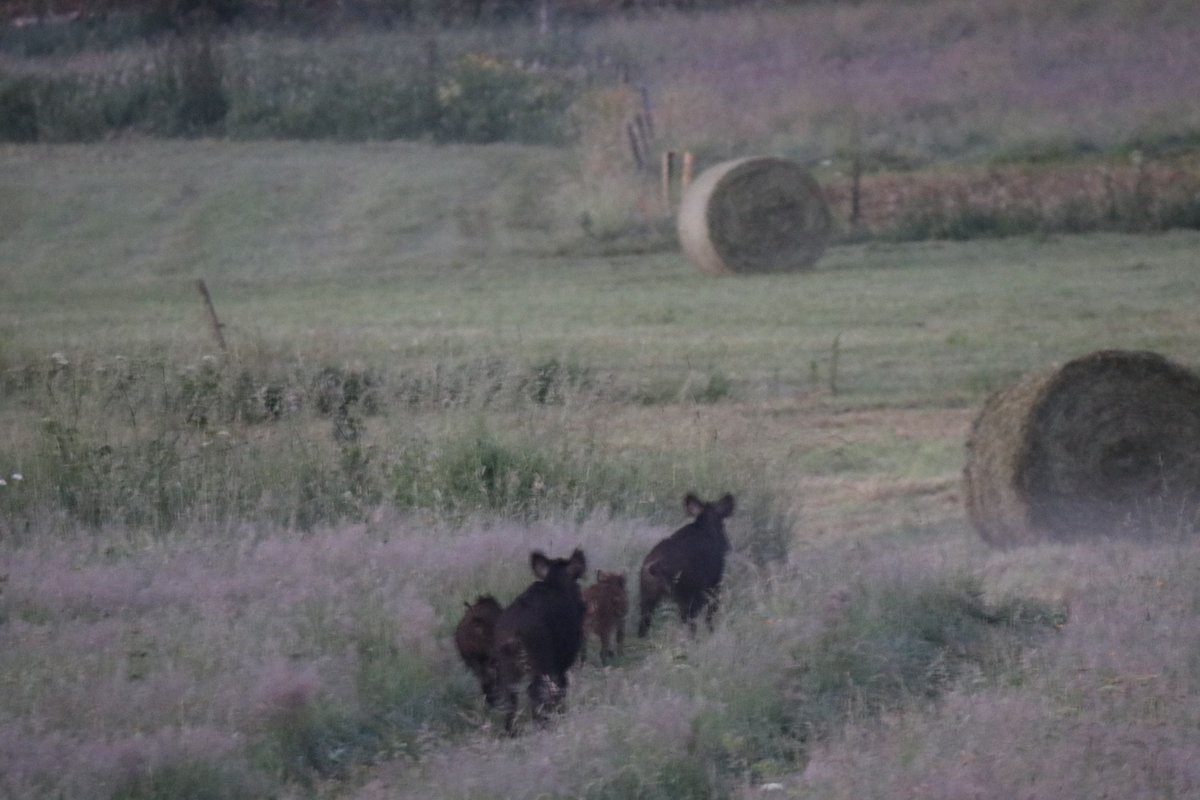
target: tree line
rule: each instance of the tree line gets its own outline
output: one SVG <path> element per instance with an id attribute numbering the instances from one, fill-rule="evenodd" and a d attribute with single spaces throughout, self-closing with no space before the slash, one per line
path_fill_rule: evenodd
<path id="1" fill-rule="evenodd" d="M 101 22 L 113 17 L 134 17 L 172 27 L 185 27 L 200 24 L 258 24 L 329 21 L 333 20 L 396 23 L 429 22 L 457 23 L 490 22 L 543 18 L 554 15 L 583 17 L 671 8 L 709 8 L 797 3 L 805 0 L 638 0 L 5 0 L 0 2 L 0 20 L 12 27 L 83 22 Z"/>

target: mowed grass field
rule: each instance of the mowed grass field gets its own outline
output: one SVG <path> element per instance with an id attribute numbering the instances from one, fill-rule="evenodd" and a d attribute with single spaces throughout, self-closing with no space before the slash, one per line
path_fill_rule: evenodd
<path id="1" fill-rule="evenodd" d="M 565 152 L 531 147 L 123 141 L 89 146 L 8 146 L 0 154 L 0 593 L 0 786 L 15 796 L 78 797 L 883 797 L 1095 797 L 1189 797 L 1197 788 L 1199 553 L 1190 545 L 1095 544 L 988 551 L 967 526 L 958 490 L 966 431 L 986 396 L 1021 375 L 1100 348 L 1154 349 L 1190 367 L 1200 366 L 1200 234 L 1193 232 L 834 246 L 808 274 L 731 277 L 702 275 L 664 238 L 641 251 L 592 237 L 569 201 L 574 167 Z M 564 718 L 509 740 L 499 733 L 449 642 L 464 600 L 489 591 L 508 601 L 529 581 L 528 550 L 563 555 L 581 545 L 593 568 L 635 570 L 650 546 L 683 522 L 683 494 L 738 495 L 727 603 L 716 631 L 690 639 L 666 616 L 610 668 L 580 667 Z M 228 346 L 220 351 L 195 285 L 205 280 Z"/>

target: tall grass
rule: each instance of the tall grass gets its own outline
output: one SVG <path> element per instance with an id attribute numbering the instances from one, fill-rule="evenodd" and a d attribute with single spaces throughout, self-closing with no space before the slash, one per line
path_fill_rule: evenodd
<path id="1" fill-rule="evenodd" d="M 1197 777 L 1191 761 L 1195 744 L 1184 734 L 1185 720 L 1194 717 L 1193 686 L 1197 675 L 1179 657 L 1194 639 L 1195 625 L 1186 618 L 1192 589 L 1176 583 L 1194 568 L 1191 551 L 1102 549 L 1050 548 L 998 560 L 992 568 L 1011 579 L 1054 583 L 1070 597 L 1071 615 L 1052 645 L 1022 656 L 1026 667 L 1019 683 L 955 692 L 945 702 L 921 713 L 891 717 L 884 725 L 857 723 L 815 750 L 806 771 L 788 784 L 803 797 L 862 797 L 917 791 L 930 797 L 1003 797 L 1018 793 L 1040 796 L 1084 797 L 1103 791 L 1101 783 L 1116 782 L 1125 796 L 1185 797 L 1193 791 Z M 1120 565 L 1123 558 L 1133 558 L 1133 570 Z"/>
<path id="2" fill-rule="evenodd" d="M 370 371 L 321 367 L 315 374 L 254 371 L 256 365 L 211 357 L 183 370 L 152 360 L 72 363 L 59 353 L 47 368 L 11 372 L 3 386 L 4 397 L 31 408 L 41 431 L 23 447 L 10 449 L 7 458 L 24 470 L 18 491 L 0 492 L 0 506 L 10 520 L 34 518 L 54 507 L 86 526 L 120 525 L 162 531 L 201 521 L 222 525 L 243 519 L 309 529 L 319 524 L 364 519 L 381 504 L 460 522 L 481 515 L 527 521 L 569 514 L 580 520 L 595 513 L 658 514 L 656 498 L 681 496 L 692 487 L 744 491 L 761 502 L 744 544 L 759 559 L 783 557 L 791 530 L 787 514 L 769 499 L 772 491 L 761 461 L 741 457 L 738 479 L 724 477 L 734 458 L 713 451 L 696 453 L 689 464 L 619 458 L 553 423 L 501 433 L 481 415 L 485 409 L 541 408 L 579 387 L 548 364 L 458 374 L 450 384 Z M 446 424 L 424 430 L 399 428 L 388 418 L 445 404 L 450 392 L 458 392 L 463 427 Z"/>
<path id="3" fill-rule="evenodd" d="M 83 86 L 52 118 L 85 132 L 116 105 L 85 88 L 127 74 L 127 91 L 164 126 L 181 124 L 184 95 L 231 103 L 220 123 L 201 119 L 188 135 L 246 123 L 265 136 L 286 112 L 315 136 L 391 136 L 416 103 L 496 90 L 531 101 L 525 121 L 540 131 L 549 101 L 570 100 L 578 147 L 126 141 L 79 147 L 22 143 L 0 149 L 0 795 L 39 797 L 582 797 L 1189 796 L 1195 789 L 1197 548 L 1107 541 L 990 553 L 967 528 L 957 490 L 965 429 L 986 395 L 1027 371 L 1100 347 L 1152 348 L 1186 361 L 1197 345 L 1195 234 L 1143 235 L 1194 213 L 1192 170 L 1173 150 L 1195 126 L 1170 51 L 1194 23 L 1175 3 L 958 8 L 934 0 L 902 9 L 876 3 L 612 19 L 574 32 L 575 56 L 524 31 L 452 30 L 433 56 L 400 32 L 311 39 L 236 34 L 196 51 L 82 51 L 71 60 L 20 60 L 12 108 L 40 113 L 44 81 Z M 586 550 L 590 569 L 637 570 L 647 550 L 685 520 L 679 501 L 687 491 L 738 496 L 717 629 L 691 637 L 670 610 L 613 665 L 574 670 L 565 715 L 507 738 L 450 644 L 463 601 L 487 591 L 507 602 L 529 584 L 528 552 Z M 645 83 L 660 146 L 692 146 L 707 160 L 754 146 L 808 159 L 839 199 L 842 132 L 857 125 L 870 168 L 863 209 L 870 242 L 832 247 L 816 270 L 802 275 L 701 279 L 667 243 L 657 191 L 625 163 L 627 115 L 645 112 Z M 1130 81 L 1101 108 L 1049 90 L 1126 71 Z M 218 353 L 195 293 L 196 276 L 212 287 L 228 348 Z M 487 104 L 471 101 L 454 120 L 457 131 L 494 131 Z M 879 102 L 849 121 L 832 107 L 848 85 Z M 272 82 L 250 100 L 229 77 L 268 64 Z M 1026 231 L 1038 236 L 904 245 L 895 239 Z M 894 171 L 954 156 L 993 162 L 978 169 Z M 348 89 L 377 66 L 376 113 Z M 167 80 L 184 56 L 221 82 Z M 1135 109 L 1163 109 L 1178 106 L 1131 139 Z M 1130 63 L 1143 64 L 1174 81 L 1155 90 Z M 597 77 L 615 64 L 635 78 L 627 87 Z M 167 92 L 143 92 L 135 61 Z M 1046 165 L 1083 154 L 1097 160 L 1062 170 Z M 923 96 L 888 93 L 909 76 Z M 304 52 L 330 57 L 303 70 Z M 1068 235 L 1095 226 L 1124 233 Z M 338 107 L 341 130 L 320 110 Z"/>
<path id="4" fill-rule="evenodd" d="M 1196 93 L 1195 16 L 1185 2 L 1166 0 L 1131 7 L 1115 1 L 1040 7 L 1015 0 L 968 8 L 953 2 L 925 2 L 901 9 L 883 2 L 611 16 L 583 26 L 567 18 L 547 37 L 524 24 L 485 28 L 426 30 L 416 26 L 375 32 L 353 26 L 344 34 L 312 39 L 272 30 L 227 35 L 213 51 L 212 67 L 165 45 L 53 58 L 6 57 L 3 72 L 35 76 L 42 89 L 34 91 L 37 130 L 44 139 L 100 138 L 116 127 L 145 127 L 152 107 L 137 105 L 164 92 L 173 69 L 189 72 L 217 69 L 230 106 L 224 129 L 233 136 L 387 138 L 435 133 L 450 139 L 562 140 L 562 111 L 586 87 L 617 87 L 624 77 L 649 90 L 660 144 L 716 158 L 758 150 L 796 155 L 806 162 L 849 156 L 856 145 L 869 164 L 917 164 L 954 158 L 1037 152 L 1077 155 L 1135 146 L 1154 153 L 1194 139 L 1200 122 L 1186 101 Z M 629 114 L 616 108 L 608 123 L 622 135 Z M 104 109 L 83 126 L 78 106 Z"/>
<path id="5" fill-rule="evenodd" d="M 676 145 L 714 156 L 738 154 L 750 147 L 791 153 L 805 160 L 844 154 L 856 139 L 865 156 L 893 165 L 984 154 L 1020 145 L 1071 141 L 1076 152 L 1108 149 L 1150 133 L 1167 118 L 1193 129 L 1197 123 L 1171 111 L 1169 97 L 1191 78 L 1180 59 L 1196 22 L 1185 3 L 1157 2 L 1137 7 L 1105 2 L 1037 7 L 1018 2 L 966 7 L 958 3 L 927 2 L 903 7 L 883 3 L 837 4 L 750 15 L 734 11 L 639 22 L 608 22 L 596 40 L 634 60 L 657 89 L 663 128 Z M 658 61 L 660 50 L 672 54 Z M 1097 103 L 1096 90 L 1107 94 Z"/>
<path id="6" fill-rule="evenodd" d="M 7 140 L 94 141 L 125 130 L 156 136 L 226 135 L 233 138 L 362 140 L 435 138 L 440 141 L 491 142 L 562 142 L 568 134 L 564 113 L 572 98 L 571 64 L 545 64 L 533 49 L 514 53 L 512 46 L 497 48 L 470 36 L 363 33 L 316 42 L 286 34 L 234 35 L 219 39 L 204 33 L 102 53 L 89 53 L 62 59 L 10 60 L 0 64 L 0 100 L 9 112 L 2 132 Z M 322 57 L 313 59 L 313 46 L 320 48 Z"/>
<path id="7" fill-rule="evenodd" d="M 846 720 L 908 704 L 953 687 L 957 663 L 982 664 L 1003 683 L 1023 673 L 1018 654 L 1047 630 L 1039 616 L 1019 616 L 984 601 L 969 580 L 964 591 L 954 572 L 968 567 L 963 554 L 941 569 L 905 560 L 903 582 L 861 585 L 838 608 L 839 585 L 859 569 L 892 572 L 881 551 L 848 563 L 842 551 L 822 556 L 819 578 L 810 559 L 791 567 L 739 564 L 731 573 L 719 630 L 692 640 L 684 627 L 667 621 L 651 641 L 634 643 L 615 669 L 581 668 L 574 673 L 570 711 L 547 731 L 529 730 L 515 741 L 499 736 L 449 642 L 462 600 L 484 589 L 511 599 L 529 579 L 526 553 L 534 548 L 557 552 L 581 545 L 598 567 L 632 568 L 665 527 L 598 517 L 528 527 L 500 524 L 458 530 L 386 514 L 363 525 L 319 529 L 306 536 L 276 528 L 182 529 L 168 541 L 148 548 L 129 530 L 113 526 L 95 535 L 49 537 L 4 553 L 4 626 L 13 645 L 0 654 L 8 680 L 0 754 L 5 790 L 26 796 L 89 793 L 114 797 L 213 792 L 234 798 L 322 784 L 339 794 L 425 796 L 720 796 L 739 784 L 776 778 L 806 763 L 808 750 L 840 729 Z M 856 683 L 882 666 L 892 670 L 883 682 Z M 892 660 L 898 641 L 915 645 L 904 659 Z"/>

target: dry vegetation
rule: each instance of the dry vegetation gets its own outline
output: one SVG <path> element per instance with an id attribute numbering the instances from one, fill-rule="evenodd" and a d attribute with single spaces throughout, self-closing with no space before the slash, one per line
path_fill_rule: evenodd
<path id="1" fill-rule="evenodd" d="M 1190 544 L 1043 545 L 995 554 L 967 526 L 958 485 L 969 423 L 989 392 L 1019 376 L 1102 343 L 1185 355 L 1196 346 L 1194 234 L 1073 237 L 934 244 L 834 246 L 810 273 L 734 278 L 698 276 L 682 255 L 588 258 L 506 250 L 518 230 L 499 225 L 486 263 L 471 255 L 485 244 L 439 210 L 460 201 L 457 192 L 545 166 L 543 151 L 146 143 L 4 151 L 6 181 L 23 198 L 20 222 L 6 233 L 0 507 L 0 630 L 5 687 L 0 752 L 6 791 L 22 796 L 199 797 L 725 797 L 777 784 L 792 797 L 849 797 L 978 785 L 981 797 L 1006 797 L 1016 787 L 1068 797 L 1059 763 L 1097 767 L 1112 787 L 1185 796 L 1192 785 L 1194 549 Z M 502 737 L 451 642 L 463 602 L 488 591 L 508 601 L 528 582 L 528 552 L 584 549 L 593 568 L 633 573 L 653 544 L 681 523 L 680 498 L 736 493 L 727 597 L 715 632 L 690 639 L 668 614 L 605 669 L 591 662 L 573 675 L 569 711 L 546 729 Z M 205 274 L 231 350 L 216 348 L 191 276 Z M 281 192 L 290 200 L 266 216 L 244 213 Z M 430 215 L 417 232 L 396 224 L 414 213 Z M 415 213 L 403 188 L 425 192 Z M 1029 739 L 1059 743 L 1030 753 Z"/>
<path id="2" fill-rule="evenodd" d="M 1196 201 L 1185 143 L 1194 130 L 1194 16 L 1183 3 L 1075 3 L 1050 9 L 1014 0 L 968 11 L 938 2 L 904 4 L 905 27 L 891 3 L 808 5 L 768 12 L 622 17 L 581 29 L 584 52 L 632 64 L 651 90 L 660 145 L 691 147 L 708 161 L 759 149 L 797 157 L 821 175 L 843 234 L 808 273 L 728 277 L 697 274 L 666 234 L 655 188 L 630 172 L 624 122 L 642 106 L 637 89 L 596 84 L 573 100 L 572 118 L 590 120 L 565 147 L 398 142 L 157 141 L 131 131 L 103 144 L 4 144 L 0 168 L 0 794 L 35 798 L 531 798 L 1191 797 L 1198 789 L 1200 551 L 1190 541 L 1045 543 L 994 552 L 967 526 L 960 486 L 968 428 L 988 395 L 1018 378 L 1101 347 L 1156 350 L 1195 368 L 1198 235 L 1176 215 Z M 463 602 L 489 592 L 505 603 L 529 584 L 529 553 L 585 551 L 589 568 L 634 574 L 650 547 L 684 522 L 679 504 L 687 492 L 737 496 L 724 597 L 715 630 L 690 637 L 668 612 L 613 660 L 576 669 L 565 715 L 507 738 L 453 647 Z M 327 39 L 230 37 L 218 45 L 229 60 L 279 64 L 320 47 L 333 93 L 404 36 L 356 31 Z M 4 57 L 3 68 L 120 73 L 129 51 L 58 60 Z M 847 183 L 857 135 L 865 163 L 861 231 L 849 227 Z M 526 80 L 513 61 L 477 59 L 458 77 Z M 195 289 L 201 277 L 211 290 L 229 350 L 218 348 Z M 487 32 L 459 31 L 464 55 L 500 47 Z M 296 74 L 280 68 L 262 97 L 328 96 L 276 91 Z M 1098 100 L 1078 87 L 1117 76 L 1126 80 Z M 849 90 L 860 100 L 857 124 L 839 111 Z M 1033 236 L 897 242 L 1025 231 Z"/>

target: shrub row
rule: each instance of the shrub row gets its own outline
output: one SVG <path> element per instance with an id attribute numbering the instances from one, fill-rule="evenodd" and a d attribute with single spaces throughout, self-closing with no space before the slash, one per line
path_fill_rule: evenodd
<path id="1" fill-rule="evenodd" d="M 427 30 L 450 27 L 504 25 L 517 21 L 530 21 L 535 3 L 531 0 L 361 0 L 348 2 L 233 0 L 110 0 L 102 4 L 79 2 L 57 2 L 52 10 L 35 2 L 30 10 L 48 15 L 40 23 L 21 15 L 23 4 L 0 4 L 0 51 L 26 57 L 62 56 L 90 50 L 106 50 L 158 41 L 164 37 L 204 30 L 247 32 L 325 34 L 349 26 L 395 29 L 405 28 Z M 563 9 L 570 17 L 593 16 L 582 9 Z M 20 24 L 11 24 L 9 17 L 16 14 Z M 598 5 L 605 6 L 607 0 L 598 0 Z"/>
<path id="2" fill-rule="evenodd" d="M 433 50 L 403 54 L 376 49 L 315 61 L 305 48 L 259 47 L 252 38 L 226 39 L 222 44 L 205 36 L 175 37 L 162 47 L 142 53 L 126 53 L 102 70 L 0 74 L 0 142 L 72 142 L 101 140 L 128 131 L 154 136 L 222 135 L 237 138 L 376 140 L 404 138 L 476 143 L 503 141 L 550 143 L 566 140 L 566 112 L 575 92 L 564 71 L 511 58 L 471 53 L 441 57 Z"/>
<path id="3" fill-rule="evenodd" d="M 267 368 L 210 358 L 183 369 L 157 361 L 120 359 L 104 363 L 74 363 L 59 354 L 50 364 L 7 370 L 0 381 L 0 396 L 41 419 L 39 436 L 5 454 L 23 480 L 0 492 L 0 517 L 17 520 L 53 507 L 90 526 L 118 524 L 166 531 L 192 521 L 262 520 L 306 529 L 321 524 L 362 519 L 382 503 L 460 523 L 478 515 L 524 520 L 602 513 L 652 517 L 675 510 L 674 498 L 690 490 L 732 490 L 755 501 L 743 524 L 743 549 L 762 562 L 784 556 L 792 522 L 773 499 L 761 465 L 740 464 L 736 470 L 705 453 L 682 465 L 655 458 L 621 459 L 555 429 L 500 434 L 481 422 L 444 430 L 397 429 L 388 414 L 421 408 L 458 409 L 539 407 L 568 401 L 586 380 L 586 370 L 553 359 L 524 368 L 487 363 L 443 370 L 422 376 L 386 375 L 377 370 L 330 367 L 267 375 Z"/>
<path id="4" fill-rule="evenodd" d="M 869 236 L 901 241 L 937 239 L 961 240 L 1018 235 L 1072 234 L 1097 231 L 1142 232 L 1200 228 L 1200 170 L 1193 161 L 1177 157 L 1153 160 L 1137 150 L 1127 163 L 996 165 L 985 171 L 967 169 L 951 174 L 913 172 L 876 175 L 863 179 L 859 192 L 860 215 L 856 224 L 849 221 L 853 190 L 847 180 L 832 182 L 824 188 L 847 238 Z"/>

